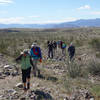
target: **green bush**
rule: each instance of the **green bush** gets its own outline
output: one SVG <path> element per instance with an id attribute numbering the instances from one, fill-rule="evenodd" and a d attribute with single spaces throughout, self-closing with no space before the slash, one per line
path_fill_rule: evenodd
<path id="1" fill-rule="evenodd" d="M 78 38 L 75 42 L 75 45 L 79 47 L 82 46 L 83 46 L 83 40 L 78 40 Z"/>
<path id="2" fill-rule="evenodd" d="M 6 42 L 4 41 L 6 40 L 1 40 L 0 43 L 0 52 L 4 54 L 7 54 L 8 43 Z"/>
<path id="3" fill-rule="evenodd" d="M 73 61 L 70 63 L 69 62 L 67 69 L 68 67 L 68 73 L 70 77 L 74 78 L 83 76 L 82 73 L 83 75 L 82 68 L 83 65 L 78 63 L 79 62 Z"/>
<path id="4" fill-rule="evenodd" d="M 94 47 L 94 49 L 99 51 L 100 49 L 100 38 L 95 38 L 91 40 L 90 43 L 92 47 L 93 49 Z"/>
<path id="5" fill-rule="evenodd" d="M 100 58 L 100 52 L 96 52 L 96 57 L 99 58 Z"/>
<path id="6" fill-rule="evenodd" d="M 100 85 L 94 85 L 91 89 L 91 91 L 94 95 L 95 93 L 98 98 L 100 96 Z M 98 100 L 100 99 L 96 99 Z"/>
<path id="7" fill-rule="evenodd" d="M 100 62 L 99 62 L 95 60 L 94 60 L 90 62 L 88 69 L 89 73 L 91 73 L 93 75 L 99 75 L 100 77 Z"/>

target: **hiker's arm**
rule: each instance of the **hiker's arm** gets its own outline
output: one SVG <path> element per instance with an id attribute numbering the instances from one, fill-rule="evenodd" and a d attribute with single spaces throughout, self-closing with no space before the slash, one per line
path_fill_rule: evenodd
<path id="1" fill-rule="evenodd" d="M 42 58 L 41 49 L 39 47 L 39 54 L 41 60 Z"/>
<path id="2" fill-rule="evenodd" d="M 70 47 L 68 47 L 68 53 L 70 51 Z"/>
<path id="3" fill-rule="evenodd" d="M 74 48 L 74 54 L 75 52 L 75 46 Z"/>
<path id="4" fill-rule="evenodd" d="M 31 56 L 30 58 L 30 62 L 33 67 L 33 62 Z"/>
<path id="5" fill-rule="evenodd" d="M 32 56 L 32 48 L 30 51 L 30 56 Z"/>
<path id="6" fill-rule="evenodd" d="M 20 56 L 15 59 L 17 61 L 21 60 L 22 56 L 21 54 Z"/>

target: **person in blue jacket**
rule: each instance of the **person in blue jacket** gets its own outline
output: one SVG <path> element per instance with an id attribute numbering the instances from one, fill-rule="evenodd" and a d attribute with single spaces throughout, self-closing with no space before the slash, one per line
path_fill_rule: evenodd
<path id="1" fill-rule="evenodd" d="M 73 58 L 75 54 L 75 46 L 71 43 L 68 49 L 70 60 L 70 62 Z"/>
<path id="2" fill-rule="evenodd" d="M 38 47 L 36 42 L 34 43 L 33 43 L 31 47 L 30 54 L 32 58 L 33 64 L 33 73 L 36 78 L 37 75 L 37 71 L 38 73 L 38 78 L 40 75 L 40 71 L 37 66 L 38 61 L 42 62 L 42 57 L 41 50 L 39 46 Z"/>
<path id="3" fill-rule="evenodd" d="M 66 48 L 67 46 L 65 42 L 62 42 L 61 48 L 62 50 L 62 55 L 65 56 L 66 54 Z"/>

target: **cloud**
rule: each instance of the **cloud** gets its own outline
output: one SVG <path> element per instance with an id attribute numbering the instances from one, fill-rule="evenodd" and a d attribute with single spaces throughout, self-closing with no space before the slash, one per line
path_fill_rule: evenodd
<path id="1" fill-rule="evenodd" d="M 83 5 L 85 6 L 80 6 L 82 7 L 78 8 L 78 10 L 83 10 L 90 9 L 92 8 L 88 5 Z"/>
<path id="2" fill-rule="evenodd" d="M 36 21 L 32 21 L 36 19 L 34 18 L 39 18 L 39 16 L 26 16 L 24 17 L 12 17 L 4 18 L 0 18 L 0 23 L 5 24 L 23 24 L 34 23 Z M 4 14 L 8 12 L 5 11 L 0 11 L 0 14 Z M 35 19 L 32 19 L 33 18 Z"/>
<path id="3" fill-rule="evenodd" d="M 93 15 L 100 15 L 100 11 L 95 11 L 90 13 Z"/>
<path id="4" fill-rule="evenodd" d="M 0 0 L 0 4 L 9 4 L 13 3 L 13 0 Z"/>
<path id="5" fill-rule="evenodd" d="M 39 18 L 41 16 L 27 16 L 30 18 Z"/>
<path id="6" fill-rule="evenodd" d="M 53 23 L 57 23 L 68 22 L 78 20 L 75 18 L 69 18 L 57 20 L 37 20 L 26 17 L 12 17 L 8 18 L 0 18 L 0 23 L 3 24 L 46 24 L 50 23 L 48 24 Z"/>
<path id="7" fill-rule="evenodd" d="M 67 22 L 76 21 L 78 19 L 76 18 L 64 18 L 66 19 L 57 20 L 53 20 L 43 21 L 43 23 L 60 23 Z"/>
<path id="8" fill-rule="evenodd" d="M 15 24 L 19 23 L 23 23 L 22 22 L 24 19 L 24 17 L 12 17 L 8 18 L 0 18 L 0 23 L 5 24 L 10 24 L 17 23 Z"/>

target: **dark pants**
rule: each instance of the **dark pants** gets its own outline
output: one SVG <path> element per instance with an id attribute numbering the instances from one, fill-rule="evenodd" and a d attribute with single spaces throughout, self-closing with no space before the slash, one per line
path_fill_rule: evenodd
<path id="1" fill-rule="evenodd" d="M 48 56 L 49 58 L 53 58 L 53 50 L 49 50 L 48 52 Z"/>
<path id="2" fill-rule="evenodd" d="M 56 56 L 57 50 L 57 48 L 54 48 L 53 51 L 53 56 Z"/>
<path id="3" fill-rule="evenodd" d="M 62 49 L 62 55 L 65 56 L 66 54 L 66 48 Z"/>
<path id="4" fill-rule="evenodd" d="M 73 59 L 74 55 L 74 53 L 70 53 L 69 55 L 70 57 L 70 61 Z"/>
<path id="5" fill-rule="evenodd" d="M 26 80 L 30 78 L 31 68 L 32 67 L 29 68 L 25 70 L 22 69 L 22 79 L 23 83 L 26 83 Z"/>

